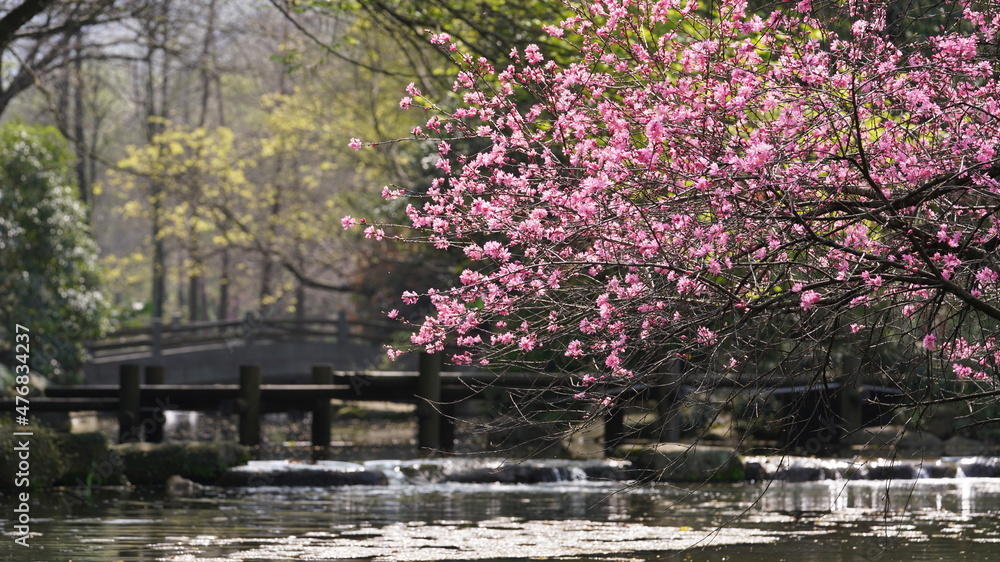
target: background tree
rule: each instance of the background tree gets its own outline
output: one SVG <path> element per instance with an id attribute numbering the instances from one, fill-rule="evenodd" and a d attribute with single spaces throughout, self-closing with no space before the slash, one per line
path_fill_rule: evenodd
<path id="1" fill-rule="evenodd" d="M 0 128 L 0 317 L 0 335 L 5 343 L 0 353 L 0 361 L 8 365 L 15 365 L 12 332 L 15 323 L 28 327 L 33 335 L 31 356 L 34 370 L 64 383 L 74 381 L 84 358 L 83 339 L 97 337 L 111 327 L 110 307 L 100 292 L 96 248 L 87 225 L 85 207 L 79 199 L 74 181 L 74 155 L 56 130 L 10 123 Z"/>
<path id="2" fill-rule="evenodd" d="M 305 33 L 323 46 L 333 56 L 341 58 L 372 72 L 405 76 L 429 92 L 448 92 L 456 69 L 449 53 L 427 48 L 430 35 L 444 32 L 451 36 L 457 47 L 497 65 L 508 61 L 511 52 L 539 42 L 547 44 L 552 54 L 570 55 L 561 42 L 551 40 L 540 30 L 543 24 L 563 19 L 569 12 L 563 3 L 543 3 L 527 1 L 436 1 L 417 3 L 404 0 L 365 2 L 330 0 L 315 0 L 308 2 L 288 2 L 284 0 L 271 0 L 271 4 Z M 391 41 L 405 58 L 405 67 L 386 66 L 375 60 L 357 58 L 337 48 L 344 45 L 364 44 L 373 34 Z M 341 35 L 334 37 L 309 33 L 302 25 L 302 14 L 317 15 L 343 22 Z"/>
<path id="3" fill-rule="evenodd" d="M 548 44 L 550 54 L 571 55 L 560 41 L 553 41 L 541 28 L 542 22 L 557 20 L 568 12 L 562 4 L 522 2 L 456 2 L 421 4 L 406 2 L 330 2 L 324 1 L 293 3 L 276 0 L 271 2 L 304 38 L 310 39 L 315 57 L 324 59 L 327 65 L 346 71 L 355 85 L 372 84 L 371 92 L 357 91 L 370 104 L 367 115 L 351 133 L 367 139 L 392 140 L 419 123 L 416 118 L 402 129 L 397 105 L 399 93 L 407 82 L 413 82 L 436 101 L 449 107 L 459 102 L 459 96 L 450 90 L 452 81 L 459 68 L 448 53 L 434 48 L 427 41 L 434 33 L 449 32 L 456 44 L 495 64 L 506 64 L 512 51 L 532 43 Z M 426 288 L 446 282 L 457 274 L 461 256 L 436 255 L 420 246 L 383 240 L 378 245 L 360 246 L 353 252 L 356 258 L 351 278 L 356 290 L 359 313 L 386 310 L 395 306 L 392 295 L 416 286 Z M 433 148 L 383 142 L 376 151 L 362 151 L 358 169 L 376 182 L 410 186 L 417 191 L 427 188 L 439 171 L 433 167 Z M 405 205 L 397 203 L 386 205 L 370 200 L 371 191 L 359 185 L 353 198 L 367 217 L 390 222 L 403 221 Z M 297 67 L 306 65 L 297 50 L 289 62 Z M 467 145 L 455 149 L 473 152 L 483 146 Z M 403 313 L 415 317 L 421 313 L 419 309 L 406 308 Z"/>

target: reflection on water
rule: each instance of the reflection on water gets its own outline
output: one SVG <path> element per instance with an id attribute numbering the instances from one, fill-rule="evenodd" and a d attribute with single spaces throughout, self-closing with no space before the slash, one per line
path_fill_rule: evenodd
<path id="1" fill-rule="evenodd" d="M 622 485 L 581 482 L 523 485 L 499 484 L 441 484 L 335 488 L 213 489 L 198 498 L 170 498 L 154 491 L 99 491 L 86 503 L 68 492 L 33 493 L 31 549 L 15 546 L 10 534 L 14 504 L 11 497 L 0 500 L 5 535 L 0 546 L 1 560 L 147 561 L 372 559 L 377 560 L 509 560 L 545 557 L 566 560 L 777 560 L 812 561 L 913 560 L 1000 560 L 1000 480 L 971 478 L 909 481 L 833 481 L 690 487 L 646 486 L 622 489 Z"/>

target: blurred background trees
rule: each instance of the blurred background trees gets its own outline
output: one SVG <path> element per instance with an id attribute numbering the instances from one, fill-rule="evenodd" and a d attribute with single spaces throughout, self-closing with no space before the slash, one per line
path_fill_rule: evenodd
<path id="1" fill-rule="evenodd" d="M 118 322 L 141 324 L 153 317 L 189 321 L 234 319 L 266 309 L 269 316 L 316 317 L 347 310 L 356 317 L 376 317 L 395 305 L 402 290 L 436 285 L 456 275 L 455 260 L 428 261 L 421 247 L 374 243 L 340 227 L 339 217 L 350 214 L 401 223 L 406 201 L 387 203 L 379 196 L 384 184 L 424 190 L 436 173 L 434 146 L 387 142 L 374 151 L 355 152 L 347 146 L 351 136 L 379 142 L 407 137 L 425 116 L 398 108 L 409 82 L 447 107 L 457 66 L 428 42 L 430 34 L 448 32 L 474 53 L 502 66 L 512 49 L 548 39 L 539 26 L 560 19 L 561 5 L 529 2 L 412 2 L 177 0 L 0 1 L 0 43 L 4 71 L 0 76 L 0 119 L 35 124 L 4 129 L 5 143 L 17 132 L 34 140 L 20 147 L 2 146 L 4 163 L 35 161 L 33 183 L 20 185 L 7 174 L 0 195 L 4 209 L 4 318 L 12 323 L 34 290 L 37 309 L 55 318 L 65 318 L 75 346 Z M 74 227 L 31 243 L 48 244 L 47 253 L 30 251 L 18 234 L 31 208 L 47 208 Z M 67 302 L 42 304 L 43 294 L 60 295 L 19 277 L 25 271 L 90 297 L 58 297 Z M 77 368 L 81 348 L 64 349 L 50 375 Z"/>
<path id="2" fill-rule="evenodd" d="M 78 197 L 74 173 L 74 156 L 66 141 L 54 128 L 24 125 L 14 122 L 0 126 L 0 316 L 5 320 L 0 326 L 0 339 L 13 343 L 14 324 L 24 325 L 35 335 L 28 364 L 38 373 L 69 381 L 85 360 L 83 339 L 98 336 L 110 326 L 111 316 L 107 300 L 101 292 L 97 253 L 86 218 L 85 206 Z M 0 351 L 0 364 L 16 364 L 12 345 Z"/>

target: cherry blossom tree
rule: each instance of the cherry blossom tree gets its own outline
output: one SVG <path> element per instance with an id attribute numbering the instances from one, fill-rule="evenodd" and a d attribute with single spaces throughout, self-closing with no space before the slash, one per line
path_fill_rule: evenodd
<path id="1" fill-rule="evenodd" d="M 544 29 L 577 51 L 575 62 L 558 65 L 533 45 L 511 55 L 515 63 L 503 69 L 455 51 L 463 69 L 454 85 L 463 102 L 456 110 L 440 107 L 411 85 L 401 107 L 429 111 L 430 119 L 411 136 L 438 143 L 438 177 L 427 190 L 385 188 L 387 199 L 410 197 L 407 225 L 367 225 L 366 236 L 428 243 L 442 251 L 463 253 L 467 264 L 454 286 L 402 297 L 406 303 L 428 302 L 434 308 L 411 337 L 414 347 L 447 354 L 455 364 L 564 369 L 576 400 L 609 404 L 616 399 L 607 389 L 681 381 L 745 387 L 784 380 L 832 380 L 857 374 L 857 359 L 906 388 L 937 389 L 913 400 L 952 399 L 938 391 L 962 387 L 962 399 L 990 396 L 1000 361 L 1000 262 L 1000 61 L 996 55 L 1000 13 L 968 1 L 941 2 L 946 13 L 933 36 L 901 32 L 898 7 L 882 1 L 786 1 L 748 7 L 746 0 L 597 0 L 568 5 L 576 15 Z M 455 50 L 445 33 L 431 39 L 444 50 Z"/>

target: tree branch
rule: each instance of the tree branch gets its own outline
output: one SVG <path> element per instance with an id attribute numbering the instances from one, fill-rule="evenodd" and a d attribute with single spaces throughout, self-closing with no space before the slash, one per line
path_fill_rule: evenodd
<path id="1" fill-rule="evenodd" d="M 36 16 L 42 12 L 51 5 L 55 4 L 55 0 L 26 0 L 10 11 L 0 19 L 0 50 L 5 49 L 16 37 L 17 31 L 23 27 Z"/>

